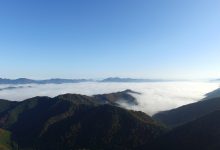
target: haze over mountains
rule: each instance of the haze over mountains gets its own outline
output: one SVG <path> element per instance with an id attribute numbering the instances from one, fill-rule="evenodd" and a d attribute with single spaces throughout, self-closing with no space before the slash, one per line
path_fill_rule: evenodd
<path id="1" fill-rule="evenodd" d="M 101 82 L 159 82 L 168 81 L 166 82 L 171 81 L 173 80 L 169 80 L 155 79 L 141 79 L 129 78 L 125 78 L 113 77 L 109 77 L 111 78 L 107 78 L 100 81 Z"/>
<path id="2" fill-rule="evenodd" d="M 58 78 L 52 79 L 40 80 L 36 80 L 25 78 L 12 79 L 8 79 L 0 78 L 0 84 L 57 84 L 68 83 L 72 83 L 87 82 L 92 81 L 94 80 L 86 79 L 62 79 Z"/>
<path id="3" fill-rule="evenodd" d="M 173 81 L 171 80 L 153 79 L 143 79 L 127 78 L 112 77 L 101 80 L 87 79 L 69 79 L 55 78 L 53 79 L 37 80 L 25 78 L 11 79 L 4 78 L 0 78 L 0 84 L 55 84 L 72 83 L 90 82 L 158 82 L 169 81 Z"/>

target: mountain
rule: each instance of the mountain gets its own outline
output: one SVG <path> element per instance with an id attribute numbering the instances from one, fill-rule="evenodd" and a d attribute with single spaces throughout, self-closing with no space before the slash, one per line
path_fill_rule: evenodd
<path id="1" fill-rule="evenodd" d="M 61 79 L 57 78 L 53 79 L 41 80 L 36 80 L 24 78 L 12 79 L 6 79 L 0 78 L 0 84 L 55 84 L 70 83 L 74 83 L 87 82 L 92 81 L 94 80 L 86 79 Z"/>
<path id="2" fill-rule="evenodd" d="M 11 101 L 0 99 L 0 113 L 7 111 L 11 109 L 15 106 L 17 105 L 15 104 L 19 103 L 15 101 Z"/>
<path id="3" fill-rule="evenodd" d="M 127 103 L 129 105 L 138 105 L 138 102 L 135 97 L 134 98 L 131 94 L 139 95 L 142 94 L 131 90 L 125 90 L 125 91 L 114 93 L 104 94 L 96 95 L 92 96 L 101 103 L 105 104 L 107 103 L 109 104 L 120 105 L 120 103 Z"/>
<path id="4" fill-rule="evenodd" d="M 32 88 L 32 86 L 7 86 L 9 87 L 0 88 L 0 91 L 7 90 L 19 89 L 26 88 Z"/>
<path id="5" fill-rule="evenodd" d="M 208 99 L 220 97 L 220 88 L 219 88 L 215 90 L 206 94 L 204 99 Z"/>
<path id="6" fill-rule="evenodd" d="M 107 78 L 100 81 L 101 82 L 162 82 L 167 80 L 153 79 L 141 79 L 127 78 L 112 77 L 108 78 Z"/>
<path id="7" fill-rule="evenodd" d="M 34 80 L 24 78 L 12 79 L 6 79 L 0 78 L 0 84 L 23 84 L 36 83 L 36 81 Z"/>
<path id="8" fill-rule="evenodd" d="M 119 107 L 121 101 L 133 105 L 138 105 L 134 95 L 140 93 L 130 90 L 126 90 L 120 92 L 90 96 L 75 94 L 65 94 L 54 97 L 35 97 L 22 101 L 14 101 L 0 100 L 0 149 L 7 150 L 58 150 L 62 149 L 67 150 L 155 150 L 216 150 L 220 149 L 220 98 L 205 99 L 195 103 L 186 105 L 169 111 L 161 112 L 153 116 L 153 118 L 142 112 L 129 110 Z M 164 124 L 169 125 L 170 128 L 166 127 Z"/>
<path id="9" fill-rule="evenodd" d="M 162 150 L 166 149 L 173 150 L 219 150 L 220 148 L 220 142 L 219 144 L 220 138 L 220 110 L 218 110 L 203 116 L 197 119 L 182 126 L 180 126 L 172 130 L 158 139 L 155 143 L 153 148 L 151 149 L 158 150 Z"/>
<path id="10" fill-rule="evenodd" d="M 0 128 L 9 135 L 6 141 L 10 141 L 12 149 L 17 149 L 21 150 L 28 149 L 32 150 L 36 149 L 43 150 L 54 150 L 63 149 L 67 150 L 74 149 L 85 149 L 98 150 L 104 149 L 109 150 L 114 149 L 118 150 L 131 149 L 135 149 L 142 145 L 147 145 L 166 131 L 166 127 L 155 121 L 149 116 L 141 112 L 129 110 L 115 106 L 114 104 L 116 100 L 112 99 L 121 97 L 126 98 L 125 94 L 133 91 L 128 90 L 123 92 L 113 93 L 108 94 L 113 96 L 109 96 L 106 93 L 103 97 L 103 101 L 108 102 L 108 104 L 101 102 L 102 97 L 101 95 L 95 96 L 88 96 L 76 94 L 66 94 L 57 96 L 52 98 L 48 97 L 35 97 L 20 102 L 16 102 L 4 100 L 0 100 L 0 124 Z M 1 144 L 1 133 L 0 135 L 0 146 Z M 3 146 L 7 146 L 7 144 L 3 144 Z"/>
<path id="11" fill-rule="evenodd" d="M 57 78 L 53 79 L 39 80 L 28 79 L 26 78 L 10 79 L 0 78 L 0 84 L 55 84 L 72 83 L 90 82 L 158 82 L 171 81 L 173 80 L 169 80 L 153 79 L 140 79 L 128 78 L 110 77 L 111 78 L 107 78 L 102 80 L 82 79 L 65 79 Z"/>
<path id="12" fill-rule="evenodd" d="M 215 97 L 217 98 L 206 99 L 193 103 L 182 106 L 181 107 L 166 111 L 163 111 L 158 113 L 153 116 L 153 118 L 162 122 L 168 126 L 171 127 L 175 127 L 183 124 L 196 119 L 207 114 L 212 112 L 216 110 L 220 110 L 220 97 Z"/>
<path id="13" fill-rule="evenodd" d="M 60 121 L 59 123 L 55 124 L 48 129 L 42 136 L 41 142 L 42 148 L 47 144 L 47 149 L 56 149 L 57 147 L 61 147 L 65 149 L 80 149 L 84 148 L 87 149 L 95 149 L 93 150 L 103 149 L 107 150 L 118 149 L 124 150 L 125 149 L 134 149 L 139 146 L 145 144 L 149 144 L 160 135 L 164 132 L 164 128 L 153 120 L 148 116 L 140 112 L 130 111 L 117 107 L 110 105 L 102 105 L 93 108 L 80 114 L 77 114 L 71 117 L 67 120 Z M 60 127 L 65 127 L 65 129 L 60 129 Z M 56 132 L 56 136 L 54 136 L 54 132 Z M 58 142 L 62 140 L 64 142 Z"/>
<path id="14" fill-rule="evenodd" d="M 220 81 L 219 77 L 218 79 L 210 79 L 209 82 L 219 82 Z"/>

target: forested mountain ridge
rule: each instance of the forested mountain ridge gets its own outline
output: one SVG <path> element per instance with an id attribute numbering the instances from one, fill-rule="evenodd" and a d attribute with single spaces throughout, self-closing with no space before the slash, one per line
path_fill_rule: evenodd
<path id="1" fill-rule="evenodd" d="M 1 100 L 0 101 L 5 106 L 0 107 L 0 127 L 9 133 L 10 133 L 10 141 L 12 149 L 40 149 L 44 150 L 73 149 L 95 149 L 93 150 L 102 149 L 135 149 L 141 145 L 148 145 L 155 139 L 166 131 L 166 127 L 155 121 L 149 116 L 141 112 L 134 111 L 121 108 L 116 104 L 117 98 L 121 99 L 128 98 L 128 102 L 134 99 L 127 95 L 131 90 L 126 90 L 126 91 L 95 96 L 88 96 L 76 94 L 66 94 L 57 96 L 53 98 L 47 97 L 34 97 L 20 102 L 16 102 Z M 102 97 L 105 103 L 101 103 Z"/>

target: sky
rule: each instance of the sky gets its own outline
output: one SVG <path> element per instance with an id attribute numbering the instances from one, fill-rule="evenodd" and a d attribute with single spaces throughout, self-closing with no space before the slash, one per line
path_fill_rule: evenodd
<path id="1" fill-rule="evenodd" d="M 62 78 L 102 78 L 112 76 L 144 78 L 187 79 L 220 78 L 220 11 L 220 0 L 64 0 L 0 0 L 0 77 L 7 78 L 13 78 L 24 77 L 38 79 L 59 77 Z"/>

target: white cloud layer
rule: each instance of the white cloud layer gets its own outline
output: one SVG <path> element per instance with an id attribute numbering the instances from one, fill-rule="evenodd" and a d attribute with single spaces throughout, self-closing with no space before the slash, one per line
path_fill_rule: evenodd
<path id="1" fill-rule="evenodd" d="M 46 84 L 39 85 L 37 84 L 21 85 L 26 87 L 9 90 L 4 90 L 0 91 L 0 99 L 4 99 L 15 100 L 20 101 L 31 97 L 38 96 L 48 96 L 53 97 L 62 94 L 69 93 L 73 93 L 89 95 L 108 93 L 122 91 L 128 89 L 143 93 L 140 95 L 133 94 L 137 99 L 140 105 L 136 106 L 129 106 L 122 104 L 126 107 L 130 109 L 139 110 L 145 112 L 150 115 L 151 115 L 157 112 L 170 109 L 175 108 L 182 105 L 190 103 L 195 102 L 203 98 L 205 94 L 219 88 L 219 83 L 197 82 L 172 82 L 138 83 L 100 83 L 92 82 L 90 83 L 82 83 L 60 84 Z M 0 88 L 4 88 L 10 85 L 0 85 Z M 20 84 L 15 86 L 21 86 Z M 31 88 L 26 86 L 32 86 Z"/>

